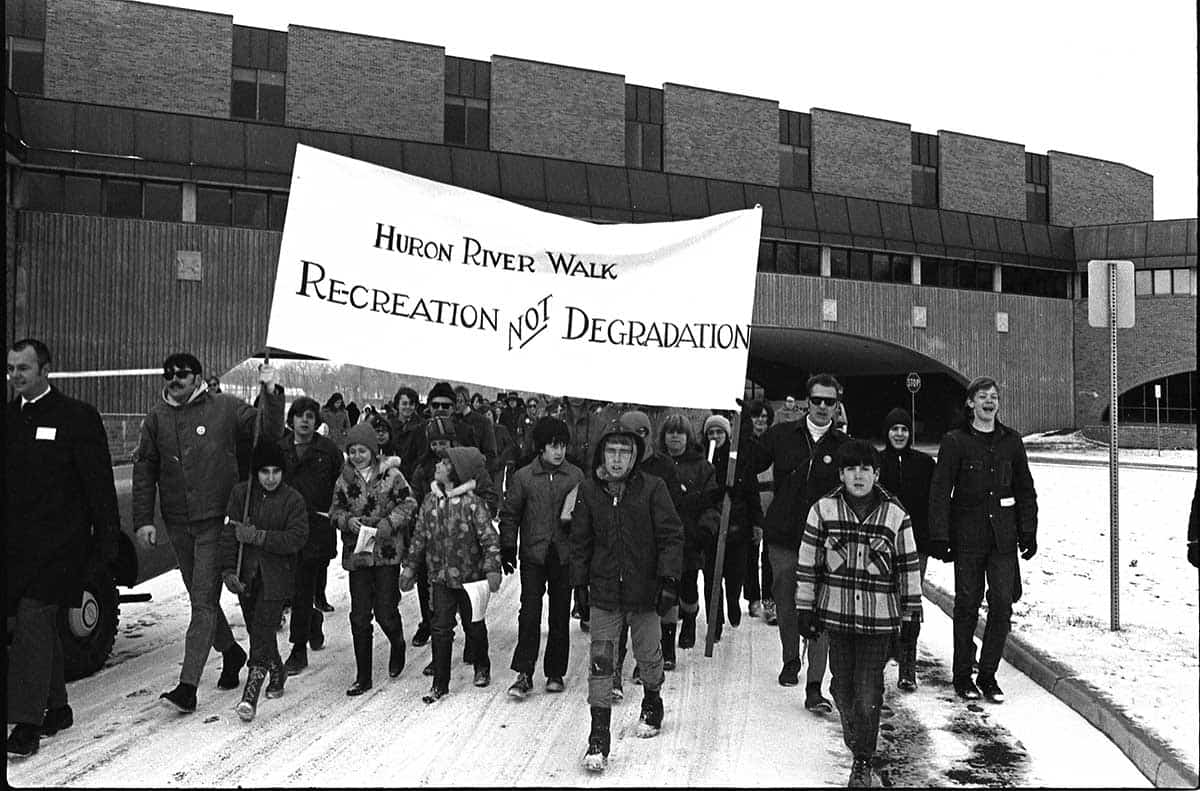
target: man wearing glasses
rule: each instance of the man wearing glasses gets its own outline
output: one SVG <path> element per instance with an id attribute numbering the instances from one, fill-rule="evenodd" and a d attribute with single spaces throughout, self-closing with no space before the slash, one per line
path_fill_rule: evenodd
<path id="1" fill-rule="evenodd" d="M 210 393 L 199 360 L 190 353 L 174 353 L 163 362 L 165 388 L 143 422 L 133 470 L 133 517 L 138 540 L 147 548 L 158 543 L 153 514 L 156 491 L 163 520 L 190 598 L 191 616 L 186 635 L 179 685 L 159 697 L 177 710 L 188 714 L 196 709 L 196 690 L 211 646 L 223 654 L 223 669 L 217 684 L 219 689 L 237 689 L 239 674 L 247 653 L 236 643 L 220 605 L 221 578 L 218 543 L 231 490 L 238 477 L 236 452 L 239 440 L 252 444 L 260 410 L 231 395 Z M 264 413 L 259 437 L 276 441 L 283 432 L 283 394 L 274 387 L 275 372 L 268 364 L 260 367 Z"/>
<path id="2" fill-rule="evenodd" d="M 801 665 L 799 627 L 795 605 L 796 570 L 800 540 L 809 509 L 820 498 L 838 485 L 838 472 L 834 460 L 838 447 L 850 439 L 832 424 L 840 399 L 843 387 L 831 374 L 820 373 L 807 380 L 808 410 L 804 420 L 776 424 L 759 439 L 764 451 L 756 461 L 756 473 L 773 465 L 774 496 L 764 519 L 764 538 L 772 571 L 773 598 L 776 603 L 783 662 L 778 681 L 783 686 L 798 686 Z M 820 693 L 828 658 L 828 637 L 822 635 L 806 635 L 808 663 L 805 708 L 816 713 L 832 712 L 832 704 Z"/>

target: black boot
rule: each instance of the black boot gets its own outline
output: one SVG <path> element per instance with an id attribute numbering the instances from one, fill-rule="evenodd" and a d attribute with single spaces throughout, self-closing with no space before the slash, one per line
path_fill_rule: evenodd
<path id="1" fill-rule="evenodd" d="M 359 696 L 372 688 L 373 639 L 371 634 L 353 636 L 353 643 L 356 665 L 356 679 L 353 685 L 345 692 L 349 696 Z"/>
<path id="2" fill-rule="evenodd" d="M 907 633 L 902 628 L 899 644 L 899 657 L 898 688 L 907 691 L 914 691 L 917 687 L 915 668 L 917 649 L 917 640 L 920 629 L 920 622 L 909 622 Z"/>
<path id="3" fill-rule="evenodd" d="M 255 717 L 257 704 L 267 672 L 266 668 L 259 666 L 251 666 L 247 678 L 241 701 L 236 705 L 235 709 L 239 717 L 244 721 L 249 722 Z"/>
<path id="4" fill-rule="evenodd" d="M 308 665 L 307 654 L 307 650 L 304 643 L 294 643 L 291 652 L 284 665 L 285 669 L 289 675 L 296 675 L 303 671 Z"/>
<path id="5" fill-rule="evenodd" d="M 650 738 L 656 736 L 660 732 L 664 716 L 664 708 L 662 699 L 659 691 L 646 689 L 644 693 L 636 735 L 641 738 Z"/>
<path id="6" fill-rule="evenodd" d="M 323 624 L 324 616 L 321 610 L 314 608 L 312 614 L 310 622 L 310 629 L 309 644 L 313 650 L 320 650 L 324 648 L 325 640 L 325 636 L 323 632 Z"/>
<path id="7" fill-rule="evenodd" d="M 610 708 L 592 706 L 590 710 L 591 714 L 591 729 L 586 753 L 584 757 L 584 767 L 590 771 L 599 772 L 605 770 L 610 747 L 610 732 L 611 712 Z"/>
<path id="8" fill-rule="evenodd" d="M 388 668 L 389 678 L 395 678 L 401 674 L 406 662 L 406 647 L 402 632 L 398 629 L 395 635 L 389 635 L 390 647 Z"/>
<path id="9" fill-rule="evenodd" d="M 271 660 L 268 666 L 269 679 L 266 688 L 265 696 L 270 699 L 283 696 L 285 682 L 288 674 L 277 655 L 275 658 Z"/>
<path id="10" fill-rule="evenodd" d="M 222 670 L 217 683 L 218 688 L 224 690 L 236 689 L 239 684 L 240 669 L 245 665 L 247 658 L 245 651 L 235 642 L 222 653 L 223 659 Z"/>
<path id="11" fill-rule="evenodd" d="M 661 624 L 661 646 L 663 657 L 663 664 L 664 670 L 670 671 L 675 669 L 676 665 L 676 653 L 675 648 L 676 624 Z"/>
<path id="12" fill-rule="evenodd" d="M 689 649 L 695 646 L 695 641 L 696 614 L 691 614 L 680 612 L 680 618 L 678 647 L 682 649 Z"/>

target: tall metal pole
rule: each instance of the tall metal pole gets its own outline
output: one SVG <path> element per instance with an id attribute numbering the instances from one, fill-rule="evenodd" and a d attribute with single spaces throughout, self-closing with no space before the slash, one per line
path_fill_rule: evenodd
<path id="1" fill-rule="evenodd" d="M 1110 573 L 1111 581 L 1110 616 L 1110 631 L 1120 631 L 1119 598 L 1119 505 L 1118 416 L 1118 406 L 1117 301 L 1117 262 L 1109 261 L 1108 321 L 1110 333 L 1110 451 L 1109 455 L 1110 477 Z"/>
<path id="2" fill-rule="evenodd" d="M 1156 416 L 1156 455 L 1161 456 L 1161 430 L 1160 407 L 1160 400 L 1161 390 L 1160 385 L 1156 384 L 1155 386 Z"/>

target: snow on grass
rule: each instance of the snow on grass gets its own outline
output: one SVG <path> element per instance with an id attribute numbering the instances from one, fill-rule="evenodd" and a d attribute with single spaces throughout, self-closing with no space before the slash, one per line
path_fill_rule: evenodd
<path id="1" fill-rule="evenodd" d="M 1193 768 L 1200 757 L 1200 712 L 1198 642 L 1198 573 L 1185 559 L 1186 528 L 1196 473 L 1124 468 L 1120 472 L 1119 509 L 1119 581 L 1120 631 L 1110 631 L 1110 545 L 1108 469 L 1104 467 L 1033 464 L 1039 507 L 1038 553 L 1031 561 L 1021 561 L 1023 599 L 1014 605 L 1013 630 L 1038 649 L 1064 663 L 1123 708 L 1131 718 L 1175 747 Z M 927 579 L 953 592 L 953 566 L 930 561 Z"/>

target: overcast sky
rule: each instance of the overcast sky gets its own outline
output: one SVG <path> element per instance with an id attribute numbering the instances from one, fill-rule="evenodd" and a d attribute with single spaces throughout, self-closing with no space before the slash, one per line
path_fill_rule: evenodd
<path id="1" fill-rule="evenodd" d="M 919 132 L 955 131 L 1019 143 L 1035 154 L 1055 150 L 1120 162 L 1154 175 L 1154 219 L 1197 217 L 1197 101 L 1196 4 L 1190 0 L 1157 0 L 1147 3 L 1069 0 L 1012 0 L 976 4 L 960 0 L 804 2 L 658 3 L 617 0 L 584 4 L 553 2 L 394 2 L 382 0 L 171 0 L 160 4 L 232 13 L 235 23 L 284 30 L 292 23 L 445 46 L 448 55 L 485 60 L 496 54 L 619 73 L 630 83 L 655 87 L 671 82 L 777 100 L 783 109 L 803 111 L 818 107 L 906 122 Z"/>

